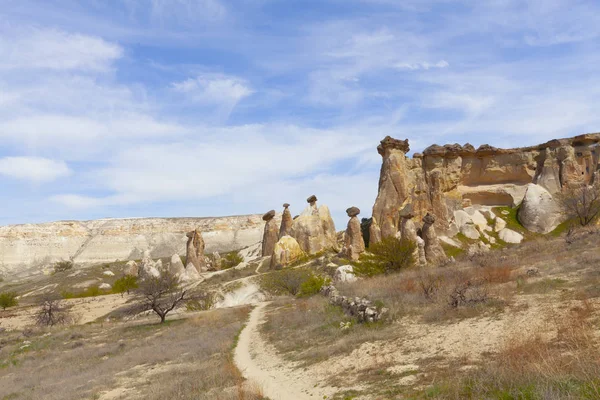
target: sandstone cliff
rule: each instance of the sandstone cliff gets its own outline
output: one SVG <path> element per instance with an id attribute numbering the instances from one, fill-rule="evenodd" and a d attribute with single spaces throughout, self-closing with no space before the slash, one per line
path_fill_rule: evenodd
<path id="1" fill-rule="evenodd" d="M 145 250 L 149 250 L 153 258 L 170 257 L 174 254 L 185 255 L 186 233 L 195 229 L 200 229 L 206 243 L 206 252 L 210 253 L 214 251 L 224 252 L 239 249 L 260 242 L 263 229 L 263 222 L 260 215 L 249 215 L 215 218 L 149 218 L 127 219 L 108 219 L 89 221 L 65 221 L 41 224 L 31 224 L 0 227 L 0 274 L 7 275 L 29 274 L 32 270 L 61 259 L 72 259 L 77 263 L 98 263 L 124 260 L 141 259 Z"/>
<path id="2" fill-rule="evenodd" d="M 392 236 L 399 230 L 399 211 L 409 204 L 413 207 L 415 220 L 420 221 L 428 212 L 436 216 L 436 227 L 443 233 L 453 230 L 452 223 L 454 211 L 470 205 L 515 206 L 521 204 L 530 183 L 540 185 L 553 195 L 568 187 L 592 182 L 598 167 L 600 152 L 600 133 L 582 135 L 571 138 L 553 140 L 537 146 L 509 149 L 499 149 L 485 144 L 476 149 L 470 143 L 463 146 L 457 144 L 441 146 L 433 145 L 424 150 L 423 154 L 414 154 L 412 158 L 405 157 L 409 150 L 408 140 L 398 140 L 387 136 L 377 148 L 383 159 L 380 177 L 378 194 L 373 210 L 373 224 L 370 235 Z"/>

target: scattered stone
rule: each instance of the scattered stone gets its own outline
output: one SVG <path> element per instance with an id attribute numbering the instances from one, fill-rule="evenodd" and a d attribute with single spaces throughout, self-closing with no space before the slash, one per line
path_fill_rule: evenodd
<path id="1" fill-rule="evenodd" d="M 326 296 L 331 304 L 341 307 L 347 315 L 357 318 L 359 323 L 368 322 L 375 322 L 380 320 L 390 311 L 386 308 L 379 309 L 373 305 L 372 302 L 367 299 L 358 297 L 352 298 L 340 295 L 339 291 L 332 285 L 322 286 L 321 293 Z"/>
<path id="2" fill-rule="evenodd" d="M 337 268 L 334 274 L 334 282 L 352 283 L 353 282 L 357 281 L 357 278 L 354 273 L 353 268 L 351 265 L 345 265 Z"/>
<path id="3" fill-rule="evenodd" d="M 104 290 L 108 290 L 112 289 L 112 286 L 110 284 L 106 283 L 103 283 L 99 285 L 99 289 Z"/>
<path id="4" fill-rule="evenodd" d="M 494 230 L 496 233 L 506 228 L 507 224 L 505 220 L 499 217 L 495 219 L 495 223 Z"/>
<path id="5" fill-rule="evenodd" d="M 449 237 L 445 236 L 439 236 L 440 243 L 441 242 L 455 248 L 462 248 L 462 244 L 459 242 Z"/>
<path id="6" fill-rule="evenodd" d="M 527 276 L 531 277 L 538 276 L 540 273 L 538 268 L 532 267 L 534 268 L 529 268 L 526 272 Z"/>
<path id="7" fill-rule="evenodd" d="M 276 211 L 272 210 L 263 215 L 263 220 L 266 221 L 263 237 L 262 246 L 262 256 L 265 257 L 272 256 L 276 244 L 279 238 L 279 230 L 274 219 Z"/>
<path id="8" fill-rule="evenodd" d="M 113 276 L 115 275 L 112 271 L 106 270 L 108 271 L 104 271 L 103 274 L 103 275 L 108 276 Z"/>
<path id="9" fill-rule="evenodd" d="M 518 244 L 522 242 L 524 238 L 523 235 L 522 235 L 515 231 L 506 228 L 497 233 L 498 234 L 500 239 L 505 242 L 508 243 L 514 244 Z"/>
<path id="10" fill-rule="evenodd" d="M 466 224 L 461 227 L 460 232 L 467 238 L 475 240 L 480 238 L 480 233 L 477 229 L 474 224 L 470 223 Z"/>
<path id="11" fill-rule="evenodd" d="M 475 255 L 483 254 L 489 252 L 491 247 L 490 245 L 487 245 L 481 241 L 476 242 L 478 243 L 470 244 L 467 250 L 467 256 L 471 257 Z"/>

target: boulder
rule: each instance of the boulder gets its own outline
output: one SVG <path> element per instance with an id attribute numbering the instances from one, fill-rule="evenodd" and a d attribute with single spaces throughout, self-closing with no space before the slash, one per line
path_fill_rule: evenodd
<path id="1" fill-rule="evenodd" d="M 475 240 L 480 238 L 480 234 L 474 224 L 470 223 L 466 224 L 461 227 L 460 232 L 467 238 Z"/>
<path id="2" fill-rule="evenodd" d="M 503 241 L 507 243 L 516 244 L 518 244 L 522 242 L 524 238 L 522 235 L 515 231 L 505 228 L 498 232 L 499 238 Z"/>
<path id="3" fill-rule="evenodd" d="M 115 275 L 112 271 L 106 270 L 108 271 L 104 271 L 103 274 L 103 275 L 108 276 L 113 276 Z"/>
<path id="4" fill-rule="evenodd" d="M 494 230 L 495 232 L 499 232 L 504 229 L 505 229 L 507 224 L 505 220 L 503 218 L 497 217 L 495 220 Z"/>
<path id="5" fill-rule="evenodd" d="M 294 237 L 304 252 L 310 254 L 315 254 L 323 250 L 332 249 L 339 251 L 337 244 L 337 237 L 334 223 L 329 210 L 327 206 L 323 205 L 316 209 L 316 213 L 304 213 L 294 220 L 290 236 Z"/>
<path id="6" fill-rule="evenodd" d="M 184 271 L 180 276 L 179 278 L 180 282 L 185 283 L 191 283 L 196 282 L 202 279 L 202 277 L 195 267 L 192 263 L 188 263 Z"/>
<path id="7" fill-rule="evenodd" d="M 336 268 L 334 275 L 334 281 L 336 282 L 340 282 L 349 283 L 357 281 L 357 278 L 354 274 L 353 267 L 350 265 L 346 265 Z"/>
<path id="8" fill-rule="evenodd" d="M 425 256 L 428 263 L 436 265 L 441 264 L 447 261 L 447 257 L 441 245 L 434 228 L 435 218 L 434 216 L 428 213 L 423 219 L 422 237 L 423 237 L 425 244 Z"/>
<path id="9" fill-rule="evenodd" d="M 271 261 L 271 268 L 277 268 L 286 266 L 301 258 L 305 255 L 297 241 L 292 237 L 286 235 L 279 239 L 279 240 L 274 247 L 274 249 Z"/>
<path id="10" fill-rule="evenodd" d="M 344 237 L 344 246 L 342 253 L 344 256 L 351 260 L 357 261 L 362 253 L 365 251 L 365 243 L 362 235 L 361 224 L 357 216 L 359 215 L 360 211 L 357 207 L 352 207 L 347 210 L 347 215 L 350 217 Z"/>
<path id="11" fill-rule="evenodd" d="M 290 235 L 292 226 L 293 224 L 293 219 L 290 212 L 289 208 L 290 204 L 286 203 L 284 205 L 283 203 L 284 210 L 282 215 L 282 219 L 280 227 L 279 236 L 279 238 Z"/>
<path id="12" fill-rule="evenodd" d="M 125 275 L 137 277 L 139 273 L 139 267 L 137 263 L 133 260 L 127 262 L 124 273 L 125 273 Z"/>
<path id="13" fill-rule="evenodd" d="M 103 283 L 99 285 L 99 289 L 104 290 L 108 290 L 112 289 L 112 286 L 110 284 L 106 283 Z"/>
<path id="14" fill-rule="evenodd" d="M 455 222 L 459 230 L 465 225 L 467 224 L 471 224 L 474 222 L 473 221 L 471 217 L 466 211 L 462 210 L 458 210 L 454 212 L 454 214 Z"/>
<path id="15" fill-rule="evenodd" d="M 262 257 L 273 256 L 274 247 L 278 240 L 279 236 L 279 230 L 274 219 L 276 211 L 272 210 L 263 215 L 263 220 L 266 222 L 263 235 L 262 248 Z"/>
<path id="16" fill-rule="evenodd" d="M 559 207 L 550 192 L 543 187 L 532 183 L 527 186 L 527 190 L 518 212 L 518 219 L 523 226 L 530 231 L 543 234 L 551 232 L 560 224 L 562 217 Z"/>
<path id="17" fill-rule="evenodd" d="M 171 258 L 170 265 L 170 271 L 176 276 L 180 276 L 185 270 L 185 268 L 180 256 L 178 254 L 174 254 Z"/>

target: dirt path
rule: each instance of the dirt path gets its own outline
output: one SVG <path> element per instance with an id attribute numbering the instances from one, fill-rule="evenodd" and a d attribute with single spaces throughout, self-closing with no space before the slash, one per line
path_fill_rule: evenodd
<path id="1" fill-rule="evenodd" d="M 292 365 L 282 360 L 276 353 L 275 348 L 260 337 L 259 326 L 264 318 L 264 310 L 267 303 L 260 303 L 251 313 L 247 324 L 240 335 L 234 356 L 235 363 L 246 379 L 259 385 L 263 389 L 263 394 L 272 400 L 287 400 L 322 399 L 331 396 L 337 390 L 329 387 L 319 387 L 320 383 L 318 378 L 304 370 L 295 369 Z"/>

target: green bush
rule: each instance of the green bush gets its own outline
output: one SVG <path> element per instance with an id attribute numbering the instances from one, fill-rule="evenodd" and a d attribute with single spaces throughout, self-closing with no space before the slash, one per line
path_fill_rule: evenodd
<path id="1" fill-rule="evenodd" d="M 133 290 L 138 288 L 137 279 L 135 276 L 127 275 L 119 279 L 114 282 L 113 287 L 113 292 L 123 295 L 125 293 L 129 294 Z"/>
<path id="2" fill-rule="evenodd" d="M 360 259 L 354 266 L 354 272 L 358 275 L 368 277 L 386 273 L 395 272 L 415 265 L 414 253 L 416 249 L 416 244 L 408 240 L 400 240 L 394 237 L 388 237 L 383 239 L 379 243 L 371 244 L 368 252 L 363 254 Z"/>
<path id="3" fill-rule="evenodd" d="M 3 292 L 5 293 L 0 293 L 0 307 L 4 310 L 6 310 L 6 308 L 13 307 L 18 305 L 17 294 L 14 292 Z"/>
<path id="4" fill-rule="evenodd" d="M 59 261 L 54 264 L 54 272 L 57 273 L 63 272 L 72 269 L 74 265 L 72 261 L 68 260 L 62 260 L 64 261 Z"/>
<path id="5" fill-rule="evenodd" d="M 237 266 L 244 261 L 244 258 L 237 252 L 229 252 L 222 258 L 221 269 L 229 269 Z"/>
<path id="6" fill-rule="evenodd" d="M 66 291 L 61 291 L 61 297 L 64 299 L 82 298 L 95 297 L 112 293 L 107 290 L 102 290 L 96 285 L 89 287 L 83 291 L 77 293 Z"/>
<path id="7" fill-rule="evenodd" d="M 297 269 L 286 269 L 267 274 L 262 276 L 259 281 L 261 289 L 271 294 L 276 295 L 309 296 L 318 292 L 327 281 L 323 278 L 315 274 L 311 271 L 303 268 Z"/>

